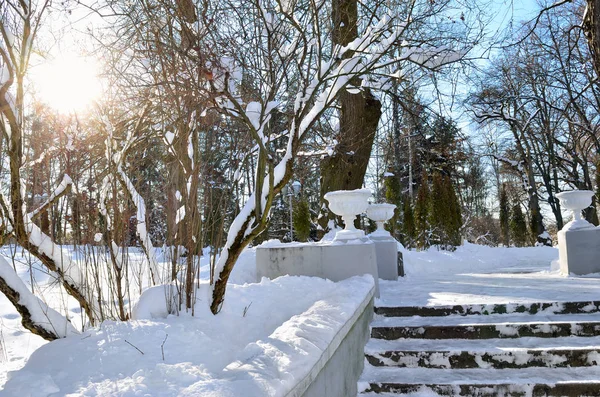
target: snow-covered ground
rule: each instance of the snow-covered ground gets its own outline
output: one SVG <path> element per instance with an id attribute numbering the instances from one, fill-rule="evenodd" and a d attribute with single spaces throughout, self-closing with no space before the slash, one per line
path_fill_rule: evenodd
<path id="1" fill-rule="evenodd" d="M 47 343 L 40 337 L 32 334 L 21 326 L 21 318 L 12 305 L 4 295 L 0 293 L 0 389 L 6 381 L 7 373 L 23 367 L 29 356 L 41 346 Z M 0 246 L 0 255 L 7 259 L 15 268 L 17 273 L 28 286 L 34 285 L 37 291 L 41 293 L 49 305 L 60 312 L 68 315 L 71 321 L 77 328 L 81 330 L 81 309 L 76 301 L 62 293 L 59 285 L 39 264 L 28 252 L 12 245 Z M 231 274 L 230 283 L 242 285 L 247 282 L 252 282 L 256 279 L 255 264 L 255 250 L 250 249 L 244 252 L 241 257 L 239 263 Z M 201 260 L 201 275 L 205 280 L 208 276 L 209 268 L 207 251 Z M 64 247 L 66 252 L 70 253 L 72 258 L 85 264 L 84 254 L 69 247 Z M 141 262 L 143 255 L 139 250 L 131 249 L 128 254 L 131 263 Z M 163 251 L 159 249 L 158 258 L 163 263 L 167 261 Z M 89 254 L 89 246 L 83 249 Z"/>
<path id="2" fill-rule="evenodd" d="M 371 276 L 357 277 L 337 283 L 322 279 L 306 277 L 284 277 L 255 283 L 255 252 L 251 249 L 245 251 L 231 279 L 220 315 L 213 316 L 208 307 L 210 288 L 206 282 L 201 285 L 193 315 L 184 312 L 164 318 L 151 318 L 152 306 L 164 305 L 165 295 L 163 287 L 155 287 L 153 294 L 143 296 L 147 309 L 138 311 L 139 319 L 126 322 L 106 321 L 99 326 L 54 342 L 48 343 L 22 329 L 18 315 L 4 297 L 0 298 L 0 312 L 3 346 L 2 362 L 0 366 L 0 395 L 17 396 L 56 396 L 69 395 L 112 396 L 156 395 L 171 396 L 264 396 L 266 390 L 280 393 L 293 387 L 298 380 L 304 378 L 336 334 L 355 312 L 374 285 Z M 248 376 L 247 368 L 240 369 L 241 362 L 263 355 L 261 361 Z M 27 281 L 30 275 L 26 261 L 17 253 L 19 275 Z M 39 272 L 35 269 L 33 276 L 41 288 L 53 288 Z M 66 300 L 63 306 L 77 315 L 76 303 Z M 60 294 L 48 294 L 56 298 Z"/>
<path id="3" fill-rule="evenodd" d="M 600 274 L 583 277 L 565 277 L 556 270 L 552 270 L 551 262 L 558 259 L 558 249 L 550 247 L 506 248 L 496 248 L 466 243 L 454 252 L 442 251 L 434 248 L 420 252 L 411 251 L 404 254 L 406 277 L 396 282 L 380 281 L 381 299 L 376 303 L 380 306 L 412 306 L 472 304 L 557 301 L 580 301 L 600 299 Z"/>
<path id="4" fill-rule="evenodd" d="M 196 315 L 183 314 L 166 318 L 125 322 L 106 322 L 79 335 L 45 345 L 45 341 L 21 329 L 19 317 L 5 298 L 0 296 L 0 383 L 5 389 L 0 394 L 25 396 L 77 394 L 90 395 L 193 395 L 217 396 L 248 384 L 234 382 L 231 364 L 242 358 L 252 357 L 272 334 L 285 335 L 291 331 L 284 326 L 287 320 L 315 306 L 315 302 L 330 308 L 339 307 L 341 312 L 349 311 L 356 302 L 355 292 L 369 287 L 367 278 L 357 278 L 350 282 L 334 283 L 314 278 L 286 277 L 254 283 L 254 250 L 247 250 L 232 276 L 222 313 L 214 317 L 208 310 L 208 285 L 201 285 Z M 600 277 L 566 277 L 551 269 L 551 262 L 559 257 L 557 249 L 546 247 L 524 248 L 493 248 L 468 244 L 453 251 L 404 252 L 406 277 L 396 282 L 380 281 L 381 297 L 377 302 L 381 306 L 416 305 L 442 305 L 468 303 L 487 303 L 591 300 L 600 299 Z M 53 292 L 57 287 L 51 283 L 49 277 L 37 271 L 33 274 L 40 288 L 48 289 L 54 307 L 62 307 L 76 318 L 78 311 L 76 304 Z M 27 282 L 30 276 L 27 263 L 16 263 L 19 274 Z M 278 362 L 290 371 L 292 363 L 284 363 L 285 356 Z M 304 324 L 327 334 L 321 325 L 310 325 Z M 5 248 L 1 253 L 8 257 L 10 251 Z M 334 316 L 327 321 L 344 321 Z M 17 261 L 24 261 L 18 253 Z"/>

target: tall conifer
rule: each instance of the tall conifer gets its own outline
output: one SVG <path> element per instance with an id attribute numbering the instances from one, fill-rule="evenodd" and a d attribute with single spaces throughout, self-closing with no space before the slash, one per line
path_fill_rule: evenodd
<path id="1" fill-rule="evenodd" d="M 460 203 L 459 201 L 453 185 L 449 176 L 445 176 L 443 179 L 444 196 L 448 204 L 448 216 L 445 222 L 445 233 L 447 241 L 445 243 L 452 249 L 461 245 L 462 213 Z"/>
<path id="2" fill-rule="evenodd" d="M 436 172 L 433 176 L 432 185 L 431 200 L 430 227 L 432 235 L 432 244 L 445 246 L 447 238 L 446 233 L 448 218 L 450 214 L 449 209 L 449 204 L 448 195 L 444 188 L 442 176 Z"/>
<path id="3" fill-rule="evenodd" d="M 415 238 L 416 234 L 415 227 L 415 219 L 413 209 L 408 195 L 404 200 L 403 205 L 403 218 L 402 229 L 404 237 L 402 242 L 406 246 L 410 248 L 414 247 L 415 243 Z"/>
<path id="4" fill-rule="evenodd" d="M 386 202 L 392 204 L 396 205 L 393 218 L 387 223 L 387 229 L 394 237 L 399 238 L 399 228 L 401 201 L 401 187 L 399 178 L 392 174 L 384 178 L 385 194 Z"/>
<path id="5" fill-rule="evenodd" d="M 304 198 L 300 198 L 294 203 L 293 212 L 293 217 L 294 236 L 298 241 L 302 242 L 306 242 L 310 236 L 310 229 L 311 225 L 310 212 L 308 201 Z"/>
<path id="6" fill-rule="evenodd" d="M 424 171 L 422 178 L 422 182 L 419 188 L 415 205 L 414 213 L 415 219 L 415 223 L 416 245 L 418 249 L 424 249 L 429 247 L 429 243 L 430 225 L 429 221 L 430 215 L 430 193 L 427 175 Z"/>
<path id="7" fill-rule="evenodd" d="M 510 246 L 510 239 L 509 234 L 510 230 L 509 226 L 510 220 L 510 211 L 508 199 L 508 195 L 507 191 L 506 184 L 503 183 L 501 187 L 499 201 L 499 217 L 501 232 L 501 237 L 502 243 L 506 246 Z"/>
<path id="8" fill-rule="evenodd" d="M 513 207 L 511 220 L 510 224 L 511 234 L 513 242 L 516 247 L 522 247 L 527 245 L 528 240 L 528 236 L 527 223 L 521 208 L 521 206 L 517 201 Z"/>

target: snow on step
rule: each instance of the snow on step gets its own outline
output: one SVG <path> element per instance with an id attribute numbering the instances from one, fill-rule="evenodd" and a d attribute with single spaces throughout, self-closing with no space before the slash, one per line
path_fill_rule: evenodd
<path id="1" fill-rule="evenodd" d="M 443 340 L 405 339 L 392 340 L 370 339 L 365 348 L 365 354 L 369 363 L 375 366 L 426 367 L 427 368 L 502 368 L 545 367 L 588 366 L 600 364 L 600 337 L 569 337 L 547 338 L 524 337 L 511 339 L 486 339 L 474 340 L 452 339 Z"/>
<path id="2" fill-rule="evenodd" d="M 427 384 L 434 380 L 439 384 L 469 383 L 474 384 L 503 384 L 509 379 L 516 384 L 525 383 L 530 383 L 585 382 L 600 381 L 600 367 L 566 368 L 536 368 L 514 369 L 459 369 L 455 370 L 435 369 L 380 367 L 366 365 L 361 380 L 370 383 L 387 383 L 402 382 L 420 384 Z"/>
<path id="3" fill-rule="evenodd" d="M 525 337 L 510 339 L 483 339 L 469 340 L 455 339 L 433 340 L 403 338 L 395 340 L 387 340 L 371 338 L 366 345 L 365 350 L 366 353 L 373 353 L 398 350 L 407 351 L 461 351 L 484 352 L 499 352 L 508 351 L 516 349 L 544 349 L 548 350 L 557 349 L 592 349 L 600 347 L 600 336 L 584 337 L 569 336 L 567 337 L 547 338 Z"/>
<path id="4" fill-rule="evenodd" d="M 374 366 L 391 366 L 411 368 L 435 368 L 456 369 L 479 368 L 495 368 L 499 369 L 508 368 L 545 367 L 580 367 L 591 366 L 600 364 L 600 346 L 593 349 L 580 348 L 576 349 L 514 349 L 497 352 L 473 351 L 424 351 L 420 352 L 410 351 L 387 351 L 366 353 L 367 361 Z"/>
<path id="5" fill-rule="evenodd" d="M 558 315 L 550 316 L 538 315 L 525 317 L 496 315 L 484 316 L 449 316 L 441 318 L 437 317 L 379 317 L 372 322 L 371 337 L 391 340 L 402 338 L 444 339 L 458 338 L 463 339 L 479 339 L 502 338 L 534 337 L 593 336 L 600 334 L 600 313 L 583 315 Z"/>
<path id="6" fill-rule="evenodd" d="M 509 393 L 516 395 L 546 395 L 533 392 L 545 391 L 548 395 L 600 395 L 600 367 L 560 368 L 548 368 L 498 369 L 456 369 L 452 370 L 412 368 L 376 367 L 367 364 L 359 382 L 359 391 L 366 392 L 385 392 L 408 393 L 432 391 L 437 393 L 449 395 L 487 395 L 494 396 Z"/>
<path id="7" fill-rule="evenodd" d="M 534 314 L 575 314 L 596 313 L 600 311 L 600 301 L 586 301 L 582 302 L 547 302 L 525 303 L 483 304 L 458 305 L 444 306 L 379 306 L 375 308 L 375 313 L 379 315 L 388 316 L 437 316 L 460 315 L 462 316 L 484 314 L 482 315 L 499 314 L 522 314 L 527 315 Z"/>
<path id="8" fill-rule="evenodd" d="M 432 326 L 467 326 L 486 324 L 508 324 L 512 323 L 527 324 L 557 323 L 594 322 L 600 322 L 600 313 L 593 313 L 589 314 L 573 314 L 551 315 L 538 314 L 534 315 L 504 315 L 500 314 L 492 315 L 477 315 L 467 316 L 453 315 L 441 317 L 421 317 L 417 316 L 409 317 L 389 317 L 377 316 L 372 323 L 372 327 L 409 327 Z"/>
<path id="9" fill-rule="evenodd" d="M 599 396 L 600 383 L 563 382 L 565 383 L 537 384 L 515 384 L 511 383 L 499 384 L 451 384 L 447 385 L 441 384 L 370 384 L 366 392 L 357 394 L 359 396 L 409 396 L 414 397 L 451 396 L 480 397 L 516 396 L 523 397 L 580 397 Z"/>

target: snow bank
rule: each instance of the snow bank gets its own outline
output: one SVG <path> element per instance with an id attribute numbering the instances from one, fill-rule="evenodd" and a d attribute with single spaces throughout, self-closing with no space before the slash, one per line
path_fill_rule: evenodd
<path id="1" fill-rule="evenodd" d="M 403 251 L 405 271 L 409 277 L 437 277 L 442 274 L 452 274 L 476 272 L 480 273 L 487 272 L 543 270 L 550 271 L 550 262 L 558 257 L 558 249 L 551 247 L 534 247 L 520 248 L 492 247 L 473 244 L 466 242 L 463 246 L 457 247 L 455 252 L 440 250 L 434 246 L 424 251 Z"/>
<path id="2" fill-rule="evenodd" d="M 14 291 L 19 294 L 19 299 L 18 304 L 26 307 L 34 323 L 46 331 L 59 337 L 64 337 L 78 333 L 68 321 L 66 317 L 50 307 L 38 297 L 32 293 L 25 283 L 21 279 L 4 257 L 0 256 L 0 276 L 8 286 Z"/>
<path id="3" fill-rule="evenodd" d="M 581 277 L 564 276 L 550 265 L 558 256 L 558 249 L 550 247 L 507 248 L 482 246 L 467 243 L 453 252 L 438 250 L 434 248 L 422 252 L 404 250 L 403 254 L 406 276 L 396 281 L 380 280 L 381 299 L 376 302 L 380 306 L 414 306 L 511 303 L 518 302 L 529 303 L 559 301 L 589 301 L 600 295 L 600 277 L 592 275 Z"/>
<path id="4" fill-rule="evenodd" d="M 33 353 L 23 369 L 11 373 L 2 394 L 25 396 L 67 395 L 71 393 L 77 395 L 128 396 L 138 395 L 197 396 L 253 396 L 280 395 L 305 375 L 319 358 L 331 339 L 354 312 L 373 287 L 373 280 L 368 276 L 355 278 L 336 283 L 316 278 L 287 276 L 274 280 L 263 279 L 259 284 L 230 285 L 221 314 L 213 317 L 208 308 L 210 286 L 202 284 L 194 316 L 185 313 L 156 321 L 105 322 L 77 337 L 71 337 L 44 345 Z M 254 361 L 264 356 L 259 364 Z"/>

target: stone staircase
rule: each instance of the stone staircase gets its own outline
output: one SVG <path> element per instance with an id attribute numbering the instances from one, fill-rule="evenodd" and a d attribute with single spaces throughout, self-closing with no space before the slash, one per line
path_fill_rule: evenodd
<path id="1" fill-rule="evenodd" d="M 600 396 L 600 301 L 585 302 L 568 302 L 422 307 L 375 307 L 375 319 L 371 325 L 371 338 L 365 348 L 366 364 L 359 383 L 359 396 L 434 395 L 469 396 Z"/>

